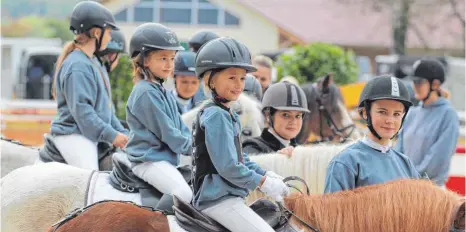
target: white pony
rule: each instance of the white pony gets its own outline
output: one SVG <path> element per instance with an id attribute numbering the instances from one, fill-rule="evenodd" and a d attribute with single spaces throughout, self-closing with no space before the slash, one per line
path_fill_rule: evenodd
<path id="1" fill-rule="evenodd" d="M 15 170 L 0 180 L 2 199 L 1 203 L 2 231 L 43 231 L 75 208 L 79 208 L 105 199 L 126 200 L 140 204 L 140 196 L 136 193 L 124 193 L 112 188 L 108 183 L 108 172 L 94 172 L 58 163 L 45 163 L 20 168 Z M 296 147 L 293 153 L 293 157 L 289 158 L 281 154 L 269 154 L 250 157 L 255 161 L 266 170 L 271 170 L 284 176 L 299 176 L 307 182 L 313 193 L 323 193 L 326 169 L 330 160 L 347 146 L 347 145 L 315 145 L 308 147 Z M 253 193 L 247 201 L 251 201 L 260 194 Z"/>
<path id="2" fill-rule="evenodd" d="M 256 137 L 261 135 L 262 130 L 264 127 L 264 119 L 263 115 L 261 111 L 261 103 L 256 100 L 252 97 L 242 92 L 237 101 L 233 102 L 232 109 L 239 114 L 243 132 L 242 138 L 245 139 L 248 137 Z M 195 119 L 203 104 L 200 104 L 199 106 L 183 114 L 182 118 L 186 125 L 191 129 Z"/>
<path id="3" fill-rule="evenodd" d="M 33 165 L 39 157 L 39 154 L 37 149 L 27 147 L 2 140 L 0 141 L 1 171 L 1 177 L 3 177 L 14 169 L 28 165 Z M 247 136 L 241 136 L 243 138 L 260 136 L 264 123 L 264 119 L 260 109 L 260 103 L 253 98 L 243 93 L 240 96 L 236 104 L 232 104 L 235 111 L 240 113 L 240 118 L 243 130 Z M 182 119 L 188 128 L 192 129 L 192 125 L 200 109 L 200 106 L 189 111 L 182 115 Z M 105 164 L 112 164 L 105 159 Z M 111 170 L 111 168 L 107 168 L 103 170 Z"/>

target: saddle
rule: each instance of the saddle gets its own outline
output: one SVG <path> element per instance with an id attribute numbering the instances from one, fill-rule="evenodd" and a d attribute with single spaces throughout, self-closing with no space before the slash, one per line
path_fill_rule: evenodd
<path id="1" fill-rule="evenodd" d="M 53 139 L 53 137 L 49 134 L 44 134 L 44 141 L 45 143 L 43 147 L 39 151 L 39 157 L 42 162 L 57 162 L 67 164 L 65 159 L 63 157 L 58 149 L 55 145 Z M 98 151 L 98 160 L 99 162 L 103 159 L 111 154 L 116 151 L 116 148 L 112 145 L 108 143 L 103 142 L 99 142 L 97 145 Z"/>
<path id="2" fill-rule="evenodd" d="M 163 194 L 151 185 L 138 177 L 131 170 L 132 165 L 125 153 L 114 153 L 112 158 L 113 168 L 109 176 L 109 182 L 112 187 L 123 192 L 136 193 L 140 193 L 142 206 L 155 208 L 159 205 L 158 209 L 166 211 L 167 214 L 173 214 L 172 208 L 173 202 L 173 197 L 167 194 Z M 191 171 L 188 166 L 178 167 L 178 171 L 184 176 L 185 181 L 189 182 L 191 178 Z"/>
<path id="3" fill-rule="evenodd" d="M 173 208 L 175 213 L 175 217 L 179 225 L 184 229 L 188 231 L 207 232 L 226 232 L 230 231 L 214 220 L 196 209 L 193 206 L 174 196 L 174 204 Z M 297 232 L 292 227 L 288 225 L 288 221 L 289 217 L 281 212 L 280 208 L 272 202 L 266 199 L 259 199 L 250 205 L 250 208 L 272 227 L 277 231 L 282 232 Z"/>

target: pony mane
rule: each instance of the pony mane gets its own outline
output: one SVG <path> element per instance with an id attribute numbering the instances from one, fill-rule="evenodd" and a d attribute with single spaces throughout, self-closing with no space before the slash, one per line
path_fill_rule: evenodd
<path id="1" fill-rule="evenodd" d="M 417 180 L 403 179 L 376 185 L 358 188 L 351 191 L 344 191 L 321 195 L 293 195 L 285 199 L 286 206 L 306 222 L 322 231 L 378 231 L 391 232 L 408 231 L 412 232 L 431 231 L 449 231 L 454 218 L 453 209 L 462 202 L 460 197 L 454 193 L 440 188 L 427 180 Z M 295 225 L 304 228 L 297 220 L 293 219 Z"/>
<path id="2" fill-rule="evenodd" d="M 311 193 L 319 194 L 324 192 L 325 184 L 325 178 L 328 165 L 332 158 L 353 143 L 346 143 L 344 144 L 318 144 L 302 146 L 297 146 L 293 151 L 291 158 L 279 153 L 272 153 L 261 155 L 251 155 L 250 159 L 266 170 L 271 170 L 282 176 L 297 176 L 302 177 L 309 186 Z"/>
<path id="3" fill-rule="evenodd" d="M 255 126 L 260 128 L 255 128 L 256 130 L 259 129 L 259 135 L 256 136 L 260 135 L 261 131 L 264 127 L 264 117 L 261 111 L 262 105 L 259 101 L 255 100 L 253 97 L 243 93 L 239 96 L 237 103 L 238 102 L 240 106 L 242 111 L 243 111 L 241 116 L 240 114 L 241 125 L 248 125 L 252 123 L 256 124 Z"/>

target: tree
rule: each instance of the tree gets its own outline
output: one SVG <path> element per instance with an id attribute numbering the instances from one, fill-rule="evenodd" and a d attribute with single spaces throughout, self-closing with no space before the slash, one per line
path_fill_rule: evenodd
<path id="1" fill-rule="evenodd" d="M 283 54 L 279 57 L 277 66 L 279 77 L 283 77 L 289 75 L 296 77 L 300 83 L 311 82 L 315 81 L 318 77 L 326 75 L 329 73 L 334 73 L 334 79 L 337 84 L 344 84 L 351 83 L 357 80 L 358 71 L 358 67 L 354 59 L 354 55 L 352 51 L 346 51 L 338 46 L 322 43 L 315 43 L 305 46 L 295 46 L 293 54 Z"/>
<path id="2" fill-rule="evenodd" d="M 59 20 L 52 18 L 45 18 L 34 16 L 27 16 L 11 22 L 4 24 L 1 29 L 2 36 L 7 37 L 29 37 L 52 38 L 60 38 L 64 42 L 73 39 L 73 35 L 69 29 L 68 21 L 64 20 Z"/>
<path id="3" fill-rule="evenodd" d="M 131 92 L 133 86 L 132 77 L 132 65 L 131 60 L 129 56 L 125 54 L 120 54 L 119 64 L 110 74 L 110 81 L 112 89 L 112 99 L 116 112 L 117 118 L 125 120 L 126 118 L 126 103 Z"/>
<path id="4" fill-rule="evenodd" d="M 380 12 L 386 11 L 391 15 L 392 29 L 392 36 L 393 42 L 392 53 L 400 55 L 405 55 L 406 51 L 406 41 L 408 31 L 412 30 L 420 41 L 422 42 L 425 49 L 430 49 L 428 39 L 425 39 L 430 35 L 421 33 L 420 27 L 425 26 L 430 29 L 443 26 L 442 23 L 445 23 L 445 19 L 439 20 L 427 20 L 431 14 L 432 15 L 438 14 L 439 9 L 450 8 L 451 12 L 450 17 L 456 17 L 462 24 L 462 31 L 461 35 L 445 35 L 448 36 L 461 36 L 464 50 L 465 27 L 466 27 L 464 16 L 459 12 L 464 12 L 464 8 L 460 8 L 465 6 L 460 4 L 460 0 L 335 0 L 342 3 L 351 4 L 359 4 L 362 6 L 368 6 L 373 8 L 371 9 Z"/>

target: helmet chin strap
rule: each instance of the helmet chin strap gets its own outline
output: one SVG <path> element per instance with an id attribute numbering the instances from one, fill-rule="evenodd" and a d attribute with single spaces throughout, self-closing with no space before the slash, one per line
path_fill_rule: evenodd
<path id="1" fill-rule="evenodd" d="M 422 102 L 424 102 L 430 97 L 431 93 L 435 91 L 440 98 L 441 96 L 441 94 L 439 90 L 433 90 L 432 86 L 432 82 L 430 80 L 429 82 L 429 91 L 427 95 L 423 100 L 422 98 Z M 424 103 L 423 106 L 424 108 Z"/>
<path id="2" fill-rule="evenodd" d="M 364 107 L 366 111 L 367 121 L 366 119 L 367 125 L 371 133 L 379 140 L 383 139 L 382 138 L 376 131 L 373 126 L 372 123 L 370 111 L 371 108 L 371 104 L 366 101 L 365 103 L 364 101 Z M 400 129 L 403 124 L 405 118 L 408 112 L 409 108 L 405 107 L 405 114 L 403 115 L 401 123 L 400 128 L 390 139 L 391 139 L 395 138 L 398 134 Z"/>
<path id="3" fill-rule="evenodd" d="M 143 50 L 141 53 L 140 63 L 137 63 L 138 65 L 142 70 L 143 75 L 145 80 L 147 80 L 151 81 L 151 78 L 149 77 L 153 77 L 160 85 L 163 85 L 164 79 L 155 75 L 143 65 L 144 63 L 144 58 L 146 54 L 144 53 L 146 52 L 143 48 Z"/>

